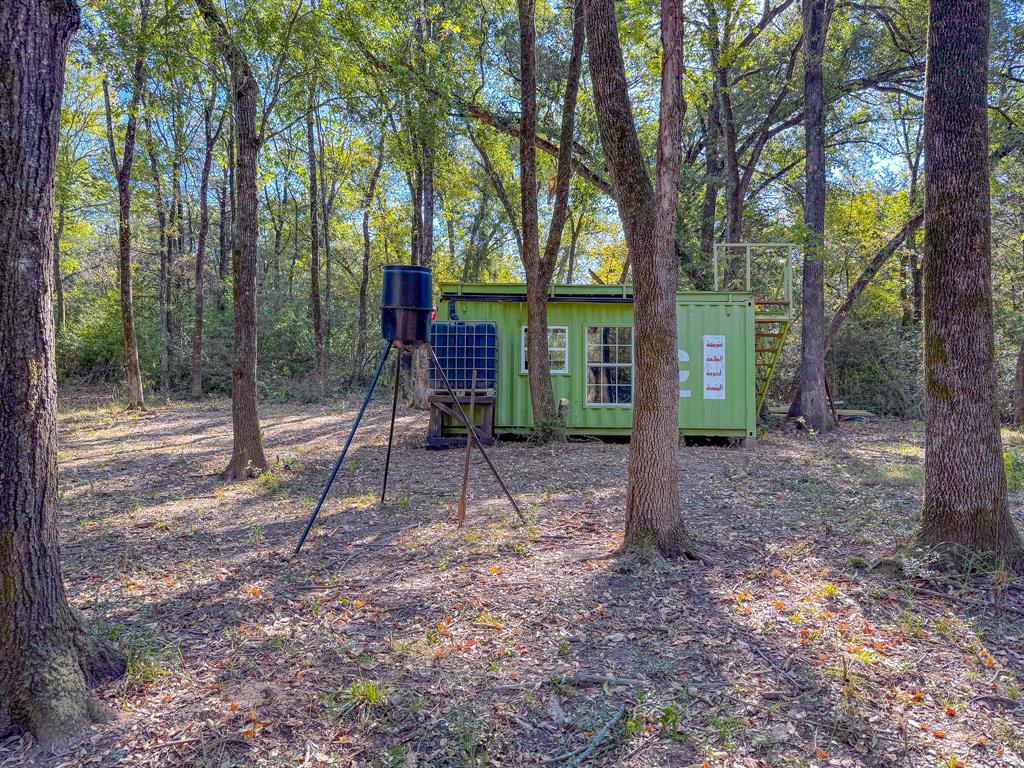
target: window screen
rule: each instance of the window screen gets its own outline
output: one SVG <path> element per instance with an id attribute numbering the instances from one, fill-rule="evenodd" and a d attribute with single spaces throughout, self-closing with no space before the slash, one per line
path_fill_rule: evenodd
<path id="1" fill-rule="evenodd" d="M 587 403 L 597 405 L 630 405 L 633 400 L 633 329 L 629 326 L 617 326 L 601 327 L 589 326 L 587 330 L 586 346 L 587 360 Z"/>

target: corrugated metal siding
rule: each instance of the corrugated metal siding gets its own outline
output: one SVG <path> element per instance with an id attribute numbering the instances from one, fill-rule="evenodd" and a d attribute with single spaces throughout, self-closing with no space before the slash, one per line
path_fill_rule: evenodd
<path id="1" fill-rule="evenodd" d="M 687 381 L 679 383 L 681 392 L 689 391 L 689 396 L 680 398 L 680 429 L 688 434 L 747 436 L 755 434 L 756 416 L 754 412 L 754 308 L 748 295 L 721 293 L 681 293 L 677 298 L 679 348 L 689 360 L 680 362 L 680 371 L 688 374 Z M 605 303 L 573 300 L 568 291 L 549 305 L 549 326 L 567 326 L 569 353 L 568 373 L 551 376 L 555 397 L 569 400 L 568 430 L 593 434 L 628 433 L 632 419 L 632 407 L 586 404 L 586 358 L 585 339 L 587 326 L 633 326 L 633 306 L 629 303 Z M 455 300 L 455 311 L 461 320 L 494 321 L 498 329 L 498 362 L 495 425 L 498 431 L 522 431 L 532 427 L 532 412 L 527 374 L 522 372 L 521 331 L 527 320 L 525 297 L 523 301 Z M 703 387 L 704 336 L 725 336 L 725 399 L 705 399 Z M 444 286 L 454 293 L 481 293 L 478 286 Z M 448 319 L 448 302 L 443 302 L 438 308 L 439 319 Z"/>

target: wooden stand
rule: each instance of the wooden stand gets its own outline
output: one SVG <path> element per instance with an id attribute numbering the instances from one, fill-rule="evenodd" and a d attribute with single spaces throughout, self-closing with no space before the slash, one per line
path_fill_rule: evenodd
<path id="1" fill-rule="evenodd" d="M 433 449 L 438 449 L 462 446 L 466 445 L 467 435 L 446 433 L 445 428 L 446 416 L 451 418 L 459 427 L 461 419 L 457 411 L 456 399 L 446 393 L 429 394 L 430 411 L 426 447 Z M 491 390 L 484 393 L 461 393 L 456 396 L 458 404 L 465 407 L 472 404 L 473 408 L 470 414 L 481 443 L 485 445 L 492 445 L 494 441 L 494 410 L 496 399 Z"/>

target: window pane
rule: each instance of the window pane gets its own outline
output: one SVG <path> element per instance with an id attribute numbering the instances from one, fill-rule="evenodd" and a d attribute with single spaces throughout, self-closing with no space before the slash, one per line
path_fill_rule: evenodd
<path id="1" fill-rule="evenodd" d="M 561 371 L 566 369 L 566 354 L 564 350 L 557 351 L 553 349 L 550 353 L 550 367 L 552 371 Z"/>
<path id="2" fill-rule="evenodd" d="M 548 338 L 549 348 L 559 348 L 564 349 L 567 345 L 567 329 L 563 328 L 553 328 L 549 330 L 549 336 Z"/>

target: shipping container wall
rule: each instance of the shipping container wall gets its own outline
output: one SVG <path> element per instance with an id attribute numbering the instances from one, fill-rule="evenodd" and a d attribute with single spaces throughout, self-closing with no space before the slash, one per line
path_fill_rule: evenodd
<path id="1" fill-rule="evenodd" d="M 554 397 L 568 401 L 567 428 L 573 434 L 628 435 L 632 421 L 633 350 L 632 346 L 633 304 L 621 287 L 589 287 L 590 298 L 560 287 L 553 290 L 548 316 Z M 730 293 L 682 293 L 677 297 L 680 412 L 680 430 L 687 435 L 752 437 L 756 429 L 754 369 L 754 309 L 749 295 Z M 442 286 L 446 299 L 452 299 L 459 320 L 495 322 L 498 330 L 498 361 L 495 416 L 495 432 L 527 432 L 533 425 L 525 352 L 526 302 L 515 294 L 523 291 L 523 286 Z M 438 306 L 438 320 L 449 320 L 449 301 Z"/>

